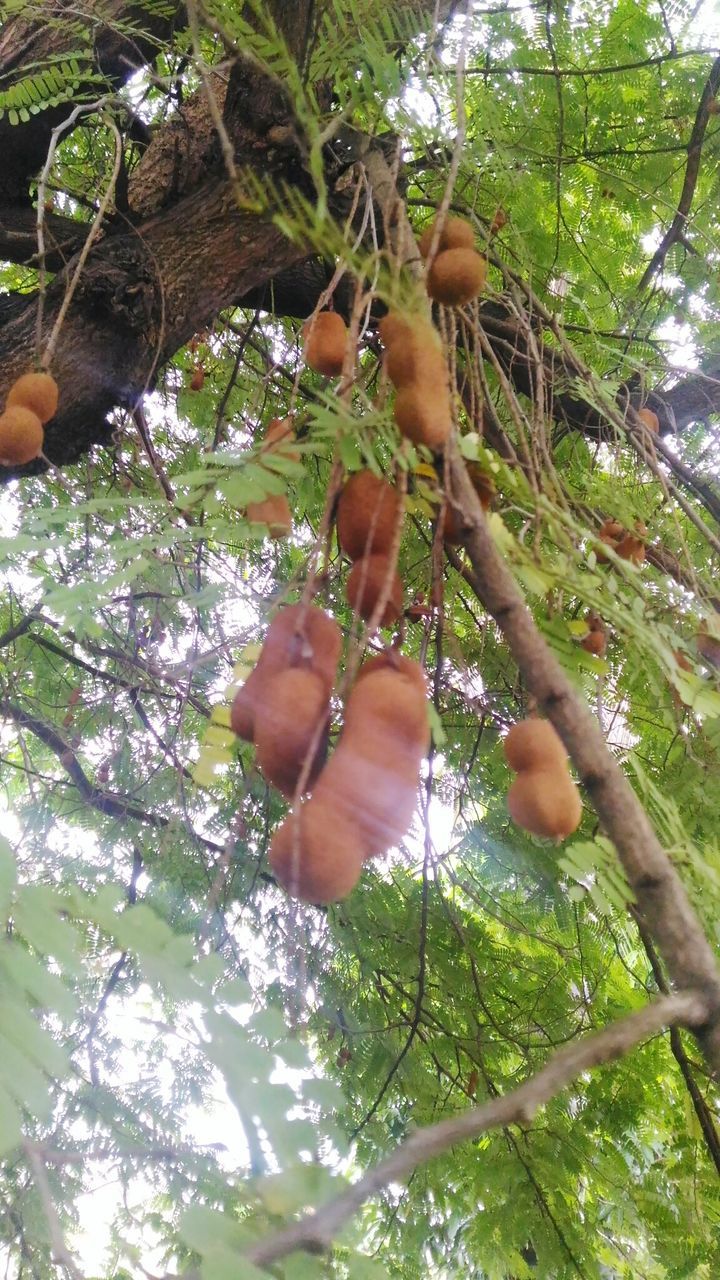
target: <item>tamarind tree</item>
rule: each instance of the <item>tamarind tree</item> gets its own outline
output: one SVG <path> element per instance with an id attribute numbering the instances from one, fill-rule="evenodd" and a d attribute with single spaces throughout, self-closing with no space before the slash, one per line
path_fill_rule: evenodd
<path id="1" fill-rule="evenodd" d="M 0 1255 L 7 1277 L 365 1278 L 472 1275 L 482 1280 L 715 1277 L 720 1265 L 720 1026 L 719 909 L 720 553 L 720 216 L 717 211 L 720 27 L 714 5 L 654 0 L 568 7 L 545 0 L 188 0 L 87 0 L 85 6 L 6 0 L 0 12 L 0 401 L 28 369 L 49 368 L 61 393 L 38 458 L 0 470 L 0 916 Z M 273 879 L 266 852 L 288 806 L 229 730 L 229 708 L 278 605 L 311 598 L 341 624 L 346 682 L 363 658 L 392 644 L 426 667 L 433 738 L 411 831 L 342 901 L 318 908 L 291 899 Z M 362 628 L 346 600 L 349 567 L 332 530 L 343 478 L 362 468 L 396 481 L 405 515 L 393 538 L 404 595 L 401 621 L 383 630 Z M 509 820 L 503 739 L 509 726 L 534 713 L 550 719 L 567 749 L 584 806 L 580 828 L 558 846 L 533 838 Z M 398 435 L 378 324 L 389 309 L 433 319 L 452 386 L 453 432 L 440 453 Z M 465 218 L 488 265 L 486 288 L 465 307 L 430 307 L 417 239 L 437 214 Z M 303 361 L 302 323 L 328 307 L 343 318 L 350 337 L 338 379 L 314 373 Z M 281 494 L 289 503 L 293 532 L 282 539 L 248 511 Z M 293 415 L 293 450 L 267 451 L 267 423 Z M 336 696 L 330 748 L 343 720 Z"/>

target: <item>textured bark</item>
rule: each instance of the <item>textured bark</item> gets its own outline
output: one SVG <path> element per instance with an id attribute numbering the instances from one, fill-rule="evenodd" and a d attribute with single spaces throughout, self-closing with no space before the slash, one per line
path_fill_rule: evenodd
<path id="1" fill-rule="evenodd" d="M 152 380 L 154 371 L 222 309 L 238 300 L 249 289 L 262 285 L 272 274 L 305 255 L 269 223 L 237 210 L 230 183 L 222 177 L 134 232 L 107 239 L 91 254 L 62 331 L 52 369 L 60 387 L 59 410 L 46 429 L 46 454 L 58 466 L 74 461 L 94 443 L 109 439 L 105 415 L 115 406 L 132 406 Z M 11 382 L 32 363 L 36 300 L 30 298 L 3 324 L 0 333 L 0 400 L 4 397 Z M 53 321 L 65 291 L 65 272 L 48 289 L 46 310 L 48 325 Z M 38 461 L 19 471 L 24 474 L 38 473 L 44 464 Z"/>
<path id="2" fill-rule="evenodd" d="M 327 264 L 286 243 L 273 228 L 237 211 L 203 92 L 178 111 L 155 136 L 130 181 L 129 200 L 136 231 L 128 230 L 127 220 L 109 220 L 86 266 L 83 279 L 65 324 L 53 367 L 61 388 L 60 410 L 46 432 L 47 455 L 59 466 L 76 460 L 95 443 L 110 438 L 105 416 L 114 406 L 132 406 L 173 353 L 224 308 L 240 302 L 300 318 L 311 312 L 330 275 Z M 211 77 L 211 84 L 239 160 L 290 182 L 305 184 L 302 139 L 295 136 L 289 104 L 281 87 L 243 57 Z M 44 160 L 52 126 L 69 111 L 66 105 L 12 128 L 5 117 L 0 123 L 3 166 L 0 176 L 0 256 L 32 265 L 36 251 L 34 216 L 27 185 Z M 166 39 L 183 8 L 175 5 L 172 16 L 145 17 L 144 34 L 132 40 L 114 28 L 119 20 L 138 21 L 138 13 L 115 0 L 102 0 L 103 22 L 92 28 L 92 57 L 115 87 L 154 52 L 156 40 Z M 17 78 L 27 64 L 91 43 L 75 26 L 42 21 L 47 2 L 30 15 L 12 19 L 0 30 L 0 75 Z M 0 297 L 0 402 L 15 376 L 29 367 L 34 357 L 34 298 Z M 479 320 L 517 391 L 531 395 L 536 378 L 520 327 L 501 298 L 482 303 Z M 592 436 L 605 431 L 601 416 L 570 387 L 574 374 L 556 348 L 544 348 L 545 378 L 555 419 Z M 661 397 L 648 398 L 666 432 L 720 408 L 720 383 L 709 375 L 694 375 Z M 49 270 L 61 272 L 48 291 L 46 321 L 51 325 L 73 266 L 61 273 L 84 239 L 87 225 L 50 214 L 46 220 Z M 305 0 L 292 5 L 276 0 L 273 14 L 300 63 L 321 5 Z M 342 284 L 335 302 L 340 310 L 349 303 L 348 288 Z M 99 0 L 92 0 L 90 11 L 100 12 Z M 0 480 L 13 473 L 0 467 Z M 23 471 L 42 470 L 37 462 Z M 453 8 L 444 3 L 441 17 Z"/>

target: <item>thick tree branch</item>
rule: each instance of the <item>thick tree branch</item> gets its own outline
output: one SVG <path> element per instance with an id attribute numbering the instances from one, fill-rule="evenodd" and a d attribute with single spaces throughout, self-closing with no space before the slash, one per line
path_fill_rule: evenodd
<path id="1" fill-rule="evenodd" d="M 544 641 L 510 571 L 494 545 L 483 510 L 468 477 L 464 463 L 453 446 L 448 459 L 453 492 L 464 514 L 463 542 L 472 566 L 467 580 L 504 635 L 528 689 L 558 731 L 609 837 L 614 843 L 633 892 L 674 984 L 682 990 L 702 990 L 708 1000 L 709 1020 L 697 1034 L 712 1070 L 720 1071 L 720 974 L 713 952 L 678 875 L 662 847 L 641 804 L 605 742 L 598 723 Z"/>
<path id="2" fill-rule="evenodd" d="M 296 1250 L 320 1252 L 328 1249 L 345 1224 L 366 1201 L 391 1183 L 404 1183 L 415 1169 L 459 1143 L 471 1140 L 490 1130 L 515 1124 L 528 1125 L 539 1108 L 550 1101 L 584 1072 L 624 1056 L 640 1043 L 664 1028 L 680 1023 L 696 1027 L 707 1020 L 710 1005 L 695 991 L 661 999 L 594 1034 L 575 1041 L 553 1055 L 546 1066 L 510 1093 L 443 1121 L 416 1131 L 342 1194 L 293 1225 L 252 1246 L 244 1256 L 257 1265 L 268 1265 Z"/>
<path id="3" fill-rule="evenodd" d="M 28 266 L 37 266 L 37 236 L 36 213 L 32 207 L 19 205 L 5 206 L 0 205 L 0 260 Z M 46 244 L 45 265 L 50 272 L 60 271 L 80 249 L 88 230 L 87 224 L 55 214 L 46 214 L 44 221 Z"/>

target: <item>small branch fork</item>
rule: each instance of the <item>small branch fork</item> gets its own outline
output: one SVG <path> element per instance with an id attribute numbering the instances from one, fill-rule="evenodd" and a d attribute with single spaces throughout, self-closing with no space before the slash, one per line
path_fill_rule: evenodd
<path id="1" fill-rule="evenodd" d="M 514 1124 L 528 1125 L 538 1110 L 585 1072 L 626 1055 L 638 1044 L 668 1027 L 680 1024 L 698 1026 L 707 1020 L 710 1007 L 705 999 L 694 991 L 661 999 L 595 1033 L 571 1043 L 554 1054 L 543 1068 L 515 1090 L 453 1117 L 415 1131 L 388 1156 L 370 1168 L 367 1173 L 338 1197 L 284 1230 L 257 1242 L 244 1256 L 256 1265 L 267 1266 L 294 1251 L 324 1252 L 330 1247 L 344 1225 L 366 1201 L 391 1183 L 406 1182 L 416 1168 L 461 1142 L 471 1140 L 490 1130 Z"/>

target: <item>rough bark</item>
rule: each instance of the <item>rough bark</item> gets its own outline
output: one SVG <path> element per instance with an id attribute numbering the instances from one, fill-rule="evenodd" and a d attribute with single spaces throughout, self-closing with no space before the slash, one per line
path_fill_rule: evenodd
<path id="1" fill-rule="evenodd" d="M 143 225 L 141 230 L 108 239 L 91 255 L 62 331 L 52 368 L 60 388 L 59 410 L 46 429 L 45 452 L 58 466 L 77 460 L 93 443 L 110 438 L 105 416 L 114 406 L 132 406 L 164 362 L 222 309 L 305 254 L 267 221 L 238 211 L 229 181 L 219 178 L 165 213 Z M 0 397 L 30 363 L 34 342 L 36 300 L 30 297 L 0 330 Z M 67 272 L 57 277 L 48 291 L 46 306 L 47 321 L 51 324 L 63 299 Z M 44 465 L 39 461 L 22 470 L 26 474 L 37 473 Z"/>
<path id="2" fill-rule="evenodd" d="M 106 91 L 119 88 L 137 68 L 145 65 L 184 19 L 184 5 L 157 5 L 155 14 L 152 5 L 130 6 L 123 0 L 87 0 L 82 11 L 64 10 L 46 0 L 41 0 L 5 22 L 0 30 L 0 84 L 4 90 L 30 73 L 38 73 L 51 59 L 79 53 L 80 83 L 74 93 L 74 101 L 91 100 Z M 42 168 L 52 131 L 68 116 L 70 108 L 67 101 L 33 115 L 24 123 L 13 125 L 7 112 L 0 120 L 0 151 L 3 161 L 0 171 L 0 204 L 6 206 L 30 203 L 29 182 Z M 105 87 L 87 77 L 98 72 L 104 77 Z"/>
<path id="3" fill-rule="evenodd" d="M 221 152 L 203 94 L 198 94 L 170 119 L 153 140 L 131 179 L 129 201 L 134 231 L 120 218 L 110 221 L 91 257 L 61 337 L 54 369 L 61 386 L 60 411 L 47 430 L 47 456 L 59 466 L 74 461 L 96 443 L 110 438 L 105 416 L 114 407 L 131 406 L 174 352 L 225 307 L 241 302 L 299 318 L 309 315 L 328 280 L 327 265 L 289 245 L 266 223 L 238 214 L 224 171 Z M 303 182 L 302 142 L 293 135 L 290 108 L 279 86 L 242 57 L 210 79 L 238 158 L 293 182 Z M 29 202 L 29 183 L 44 159 L 55 115 L 45 111 L 13 129 L 5 116 L 0 125 L 4 164 L 0 179 L 0 253 L 11 261 L 33 263 L 36 251 L 34 212 Z M 156 40 L 166 39 L 182 8 L 175 5 L 171 17 L 146 17 L 142 34 L 129 37 L 126 24 L 139 16 L 117 0 L 102 0 L 103 22 L 92 28 L 86 67 L 98 66 L 115 87 L 154 52 Z M 50 6 L 41 4 L 31 13 L 7 22 L 0 32 L 0 73 L 12 81 L 28 63 L 78 48 L 78 31 L 66 21 L 55 25 L 41 19 Z M 532 360 L 520 327 L 501 297 L 482 303 L 479 320 L 516 390 L 531 395 L 535 381 Z M 32 364 L 35 303 L 31 297 L 0 298 L 0 401 L 15 376 Z M 666 433 L 720 408 L 720 367 L 682 381 L 664 395 L 648 398 Z M 578 394 L 576 377 L 557 348 L 545 347 L 545 380 L 554 419 L 593 436 L 606 430 L 601 416 Z M 60 272 L 47 294 L 47 321 L 52 322 L 87 226 L 52 214 L 47 217 L 48 269 Z M 312 25 L 314 7 L 310 0 L 289 6 L 277 0 L 274 15 L 300 62 Z M 14 473 L 0 467 L 0 480 Z M 42 470 L 37 462 L 24 471 Z"/>

